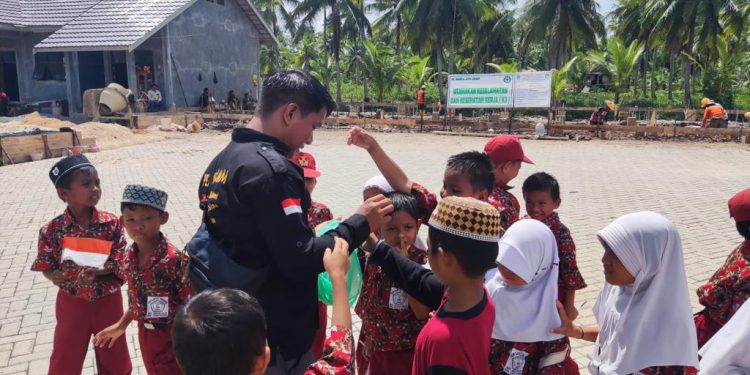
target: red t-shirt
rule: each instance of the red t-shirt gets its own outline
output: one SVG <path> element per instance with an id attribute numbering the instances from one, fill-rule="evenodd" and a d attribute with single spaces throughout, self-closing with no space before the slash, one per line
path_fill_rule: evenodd
<path id="1" fill-rule="evenodd" d="M 473 308 L 461 313 L 446 312 L 441 305 L 436 314 L 425 326 L 420 333 L 417 340 L 412 371 L 413 375 L 426 375 L 432 372 L 457 373 L 463 373 L 475 375 L 490 375 L 490 369 L 488 360 L 490 351 L 492 330 L 495 318 L 494 304 L 485 291 L 484 299 Z"/>

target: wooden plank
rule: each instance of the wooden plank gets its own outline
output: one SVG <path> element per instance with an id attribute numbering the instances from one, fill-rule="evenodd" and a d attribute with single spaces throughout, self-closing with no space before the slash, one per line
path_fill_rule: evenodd
<path id="1" fill-rule="evenodd" d="M 29 135 L 27 136 L 5 137 L 0 138 L 4 152 L 3 159 L 4 164 L 11 161 L 7 159 L 8 155 L 14 163 L 29 161 L 31 161 L 30 154 L 35 153 L 44 153 L 44 144 L 42 135 Z"/>
<path id="2" fill-rule="evenodd" d="M 47 134 L 47 141 L 50 154 L 46 157 L 62 157 L 64 150 L 70 148 L 74 146 L 74 134 L 70 132 L 60 132 L 60 133 Z"/>

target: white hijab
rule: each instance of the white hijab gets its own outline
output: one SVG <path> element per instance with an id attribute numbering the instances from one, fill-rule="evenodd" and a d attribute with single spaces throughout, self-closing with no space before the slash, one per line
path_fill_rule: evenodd
<path id="1" fill-rule="evenodd" d="M 508 286 L 504 281 L 501 274 L 497 273 L 486 285 L 495 306 L 495 321 L 491 338 L 506 341 L 527 343 L 558 340 L 564 336 L 551 333 L 551 329 L 561 326 L 561 322 L 556 306 L 558 283 L 559 259 L 555 237 L 549 228 L 541 222 L 533 219 L 524 219 L 512 224 L 500 241 L 497 261 L 523 279 L 528 284 L 518 287 Z"/>
<path id="2" fill-rule="evenodd" d="M 700 375 L 745 375 L 750 374 L 750 300 L 747 300 L 733 316 L 700 350 L 701 359 L 700 364 Z"/>
<path id="3" fill-rule="evenodd" d="M 672 222 L 657 213 L 649 212 L 638 212 L 622 216 L 597 233 L 600 241 L 608 245 L 635 279 L 633 285 L 615 286 L 605 282 L 593 309 L 600 330 L 588 370 L 593 374 L 630 374 L 645 368 L 657 366 L 698 366 L 697 341 L 684 267 L 683 254 L 680 236 Z"/>

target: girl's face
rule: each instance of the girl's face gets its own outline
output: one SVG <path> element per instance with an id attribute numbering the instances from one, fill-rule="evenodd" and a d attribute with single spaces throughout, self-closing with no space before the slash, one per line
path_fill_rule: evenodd
<path id="1" fill-rule="evenodd" d="M 602 260 L 605 279 L 609 284 L 618 286 L 629 285 L 635 283 L 635 277 L 629 273 L 629 272 L 608 245 L 603 244 L 605 251 Z"/>
<path id="2" fill-rule="evenodd" d="M 522 286 L 528 284 L 524 280 L 509 269 L 497 262 L 497 267 L 503 279 L 507 285 L 513 287 L 517 287 Z"/>

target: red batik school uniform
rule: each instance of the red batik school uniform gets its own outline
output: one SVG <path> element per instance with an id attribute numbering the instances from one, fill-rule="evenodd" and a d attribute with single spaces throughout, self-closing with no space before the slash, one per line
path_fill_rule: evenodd
<path id="1" fill-rule="evenodd" d="M 310 365 L 304 375 L 349 375 L 354 374 L 352 358 L 354 344 L 353 335 L 351 330 L 340 326 L 334 326 L 328 329 L 324 347 L 323 354 L 317 361 Z"/>
<path id="2" fill-rule="evenodd" d="M 355 309 L 362 322 L 356 353 L 357 370 L 359 374 L 388 375 L 410 375 L 417 337 L 428 319 L 418 319 L 411 309 L 407 299 L 407 294 L 390 280 L 378 265 L 368 263 L 365 268 L 363 279 L 364 287 Z M 412 246 L 407 253 L 409 259 L 419 264 L 425 264 L 427 260 L 427 251 Z"/>
<path id="3" fill-rule="evenodd" d="M 514 223 L 519 220 L 520 207 L 520 203 L 513 194 L 509 192 L 512 187 L 496 185 L 491 193 L 488 197 L 487 202 L 494 206 L 499 210 L 501 219 L 501 227 L 506 230 Z"/>
<path id="4" fill-rule="evenodd" d="M 119 271 L 120 276 L 127 281 L 130 312 L 132 319 L 138 321 L 138 338 L 145 367 L 149 374 L 174 374 L 178 375 L 182 373 L 176 361 L 172 348 L 171 327 L 177 308 L 190 298 L 191 290 L 185 274 L 188 263 L 188 255 L 179 251 L 162 235 L 161 242 L 148 259 L 143 267 L 139 267 L 138 247 L 135 243 L 127 249 Z"/>
<path id="5" fill-rule="evenodd" d="M 750 296 L 750 240 L 746 240 L 733 250 L 724 263 L 714 274 L 705 285 L 697 290 L 699 301 L 706 308 L 695 316 L 696 329 L 700 348 L 728 321 Z"/>
<path id="6" fill-rule="evenodd" d="M 571 350 L 568 338 L 563 338 L 558 340 L 529 343 L 511 342 L 492 338 L 490 360 L 491 374 L 532 375 L 562 375 L 579 374 L 578 368 L 574 361 L 575 369 L 569 369 L 565 362 L 570 355 Z"/>
<path id="7" fill-rule="evenodd" d="M 122 281 L 116 277 L 117 261 L 121 257 L 126 245 L 120 220 L 117 216 L 110 213 L 93 209 L 90 225 L 84 227 L 76 223 L 70 212 L 68 208 L 64 213 L 51 221 L 40 229 L 37 257 L 31 268 L 32 271 L 60 270 L 66 278 L 59 286 L 55 310 L 57 323 L 55 329 L 52 353 L 50 359 L 49 374 L 80 374 L 91 337 L 118 320 L 123 315 L 121 287 Z M 131 374 L 132 367 L 125 338 L 122 337 L 115 341 L 112 348 L 95 348 L 96 363 L 99 374 Z M 95 257 L 109 253 L 103 268 L 112 271 L 111 275 L 97 276 L 91 284 L 82 284 L 78 282 L 78 276 L 85 268 L 70 260 L 71 256 Z"/>
<path id="8" fill-rule="evenodd" d="M 318 328 L 316 331 L 311 350 L 315 358 L 319 358 L 322 356 L 326 337 L 327 315 L 327 306 L 318 300 Z M 333 220 L 333 216 L 329 208 L 323 203 L 313 201 L 310 208 L 307 213 L 308 217 L 308 222 L 311 229 L 316 233 L 316 227 L 321 224 L 328 221 Z"/>

